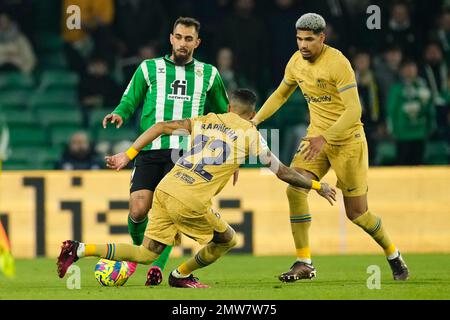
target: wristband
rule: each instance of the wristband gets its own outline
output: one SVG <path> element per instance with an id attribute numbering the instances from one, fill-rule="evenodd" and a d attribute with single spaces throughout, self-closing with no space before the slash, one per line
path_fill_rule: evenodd
<path id="1" fill-rule="evenodd" d="M 311 189 L 318 190 L 316 191 L 320 191 L 321 187 L 321 186 L 320 182 L 313 180 L 312 181 L 312 185 Z"/>
<path id="2" fill-rule="evenodd" d="M 130 160 L 132 160 L 137 156 L 139 152 L 135 149 L 132 147 L 130 147 L 126 152 L 126 154 Z"/>

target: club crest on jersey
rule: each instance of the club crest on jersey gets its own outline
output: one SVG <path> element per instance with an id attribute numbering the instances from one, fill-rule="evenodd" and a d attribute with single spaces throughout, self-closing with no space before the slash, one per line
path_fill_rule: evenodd
<path id="1" fill-rule="evenodd" d="M 195 71 L 196 76 L 200 77 L 203 76 L 203 70 L 200 68 L 196 68 Z"/>
<path id="2" fill-rule="evenodd" d="M 167 98 L 170 100 L 177 100 L 190 101 L 191 97 L 186 94 L 187 92 L 187 81 L 185 80 L 176 80 L 171 83 L 172 93 L 168 94 Z"/>
<path id="3" fill-rule="evenodd" d="M 325 89 L 326 87 L 326 81 L 322 79 L 317 79 L 317 86 L 322 89 Z"/>

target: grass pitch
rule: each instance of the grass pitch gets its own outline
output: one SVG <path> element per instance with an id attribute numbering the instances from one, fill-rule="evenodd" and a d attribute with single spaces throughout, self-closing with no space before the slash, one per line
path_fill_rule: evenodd
<path id="1" fill-rule="evenodd" d="M 140 265 L 135 275 L 129 279 L 124 287 L 101 287 L 94 278 L 94 269 L 97 259 L 82 259 L 76 263 L 81 269 L 81 288 L 77 290 L 69 290 L 66 284 L 67 278 L 59 279 L 56 273 L 55 259 L 16 260 L 17 275 L 15 279 L 7 279 L 0 275 L 0 300 L 9 299 L 95 299 L 122 300 L 127 299 L 182 300 L 186 299 L 219 300 L 277 300 L 346 299 L 450 299 L 450 275 L 448 267 L 450 263 L 450 255 L 441 254 L 425 255 L 405 254 L 404 258 L 410 270 L 410 280 L 406 282 L 393 281 L 390 269 L 383 256 L 364 255 L 328 256 L 318 256 L 313 260 L 319 275 L 312 281 L 304 280 L 286 284 L 278 281 L 277 275 L 287 270 L 293 262 L 292 257 L 256 257 L 245 255 L 229 255 L 207 268 L 199 270 L 194 274 L 204 283 L 211 285 L 211 289 L 186 289 L 170 288 L 167 283 L 168 272 L 176 267 L 183 259 L 170 259 L 164 274 L 164 282 L 158 287 L 144 287 L 147 266 Z M 367 268 L 371 265 L 379 266 L 381 271 L 381 289 L 371 289 L 367 288 L 367 279 L 372 275 L 367 273 Z"/>

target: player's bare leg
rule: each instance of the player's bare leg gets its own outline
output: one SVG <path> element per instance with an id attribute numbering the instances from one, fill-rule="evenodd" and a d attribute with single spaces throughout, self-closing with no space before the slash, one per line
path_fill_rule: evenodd
<path id="1" fill-rule="evenodd" d="M 316 271 L 312 263 L 309 242 L 309 230 L 311 223 L 311 217 L 307 200 L 309 190 L 289 186 L 287 189 L 287 194 L 290 207 L 290 218 L 292 234 L 294 239 L 296 250 L 297 259 L 288 271 L 279 275 L 279 280 L 283 282 L 293 282 L 302 279 L 313 279 L 316 275 Z M 300 173 L 314 180 L 320 180 L 312 173 L 300 168 L 294 168 Z"/>
<path id="2" fill-rule="evenodd" d="M 199 282 L 197 278 L 193 276 L 192 271 L 205 267 L 213 263 L 228 252 L 232 248 L 236 245 L 236 238 L 235 231 L 229 226 L 226 231 L 221 233 L 217 232 L 214 232 L 214 236 L 211 242 L 204 247 L 193 257 L 176 268 L 169 276 L 169 285 L 173 287 L 188 288 L 208 288 L 209 286 Z"/>
<path id="3" fill-rule="evenodd" d="M 129 207 L 128 226 L 128 230 L 131 237 L 134 245 L 141 245 L 143 240 L 145 231 L 148 221 L 148 213 L 151 208 L 152 204 L 153 196 L 153 192 L 149 190 L 136 190 L 130 194 Z M 130 262 L 128 276 L 131 276 L 135 271 L 137 267 L 137 263 Z"/>
<path id="4" fill-rule="evenodd" d="M 368 209 L 367 193 L 365 195 L 353 197 L 344 197 L 344 201 L 347 217 L 354 223 L 360 227 L 372 237 L 383 249 L 393 273 L 394 280 L 407 280 L 409 276 L 409 271 L 400 253 L 389 237 L 382 224 L 381 219 L 370 212 Z"/>
<path id="5" fill-rule="evenodd" d="M 144 234 L 146 227 L 148 219 L 148 213 L 152 206 L 153 196 L 153 192 L 149 190 L 139 190 L 131 193 L 129 203 L 129 222 L 128 226 L 130 235 L 132 237 L 133 243 L 137 245 L 141 245 L 144 238 Z"/>

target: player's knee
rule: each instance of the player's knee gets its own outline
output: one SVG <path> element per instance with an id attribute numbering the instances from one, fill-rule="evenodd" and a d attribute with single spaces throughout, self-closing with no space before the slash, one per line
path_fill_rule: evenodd
<path id="1" fill-rule="evenodd" d="M 130 202 L 130 216 L 136 223 L 143 221 L 147 216 L 150 208 L 148 204 L 141 203 L 137 202 Z"/>
<path id="2" fill-rule="evenodd" d="M 354 210 L 350 210 L 346 211 L 346 215 L 349 220 L 352 221 L 356 219 L 362 215 L 368 210 L 362 210 L 352 209 Z"/>
<path id="3" fill-rule="evenodd" d="M 216 243 L 217 244 L 221 244 L 225 245 L 230 248 L 237 246 L 236 233 L 231 227 L 228 227 L 228 228 L 225 232 L 221 233 L 215 232 L 214 235 L 212 242 Z"/>
<path id="4" fill-rule="evenodd" d="M 350 201 L 345 201 L 345 208 L 346 214 L 348 219 L 352 221 L 356 219 L 368 211 L 368 207 L 366 202 L 362 201 L 354 201 L 348 202 Z"/>
<path id="5" fill-rule="evenodd" d="M 132 193 L 131 192 L 129 204 L 130 209 L 130 217 L 136 222 L 140 222 L 144 220 L 147 216 L 150 209 L 152 205 L 152 193 L 147 190 L 140 190 Z"/>

